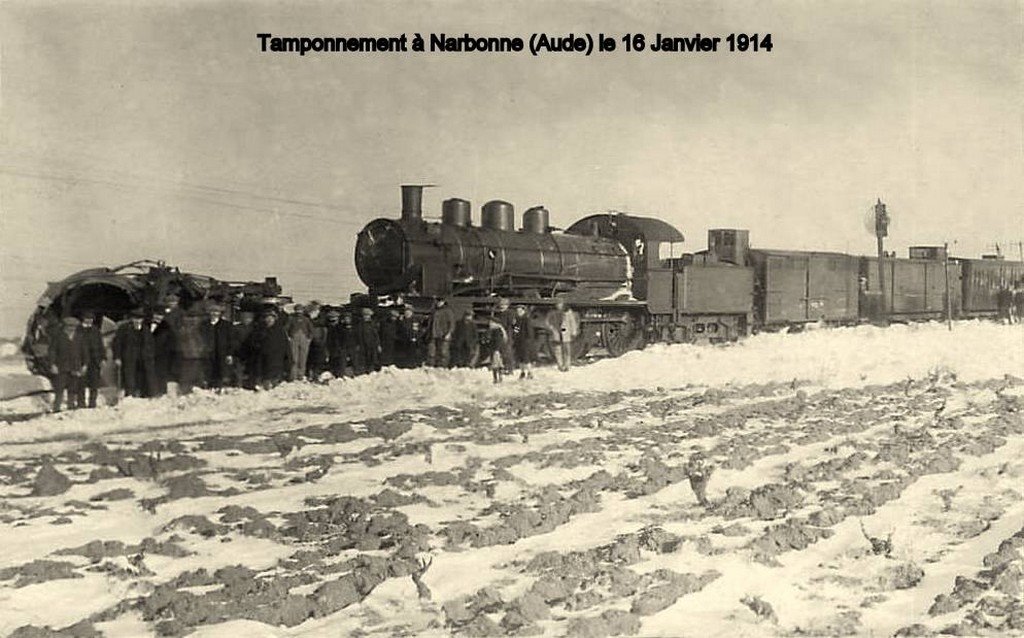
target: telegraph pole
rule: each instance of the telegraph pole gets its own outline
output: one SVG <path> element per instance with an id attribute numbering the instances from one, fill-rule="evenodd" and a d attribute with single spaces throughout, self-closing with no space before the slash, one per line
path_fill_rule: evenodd
<path id="1" fill-rule="evenodd" d="M 887 236 L 887 229 L 890 220 L 886 210 L 886 205 L 878 198 L 877 202 L 874 208 L 875 216 L 875 232 L 877 243 L 879 288 L 881 293 L 881 302 L 879 306 L 879 320 L 886 321 L 888 314 L 888 306 L 887 289 L 884 264 L 885 256 L 883 242 L 883 238 Z"/>
<path id="2" fill-rule="evenodd" d="M 949 272 L 949 263 L 948 248 L 949 244 L 948 241 L 944 243 L 944 264 L 945 286 L 945 304 L 948 330 L 952 332 L 952 318 L 951 314 L 952 310 L 952 305 Z"/>

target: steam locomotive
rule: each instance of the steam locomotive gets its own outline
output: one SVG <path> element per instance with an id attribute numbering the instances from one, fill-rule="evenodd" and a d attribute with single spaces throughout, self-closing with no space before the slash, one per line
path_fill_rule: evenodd
<path id="1" fill-rule="evenodd" d="M 689 342 L 734 340 L 756 331 L 801 326 L 815 322 L 840 325 L 876 320 L 905 321 L 996 315 L 999 293 L 1024 281 L 1024 263 L 995 258 L 971 259 L 949 257 L 943 247 L 925 246 L 911 247 L 908 258 L 885 257 L 879 270 L 878 259 L 832 252 L 771 250 L 750 247 L 749 231 L 738 229 L 711 229 L 706 250 L 684 254 L 680 248 L 684 238 L 676 228 L 658 219 L 621 213 L 596 214 L 582 218 L 560 233 L 550 226 L 549 211 L 539 206 L 524 212 L 520 229 L 515 228 L 514 205 L 497 199 L 482 205 L 480 225 L 473 225 L 471 202 L 453 197 L 442 202 L 440 223 L 424 220 L 422 206 L 423 186 L 406 184 L 402 188 L 402 210 L 399 219 L 375 219 L 358 234 L 354 262 L 371 298 L 397 299 L 425 314 L 438 298 L 446 298 L 457 312 L 471 308 L 479 317 L 494 310 L 499 296 L 527 306 L 536 317 L 558 298 L 565 298 L 580 315 L 583 328 L 574 346 L 578 357 L 598 346 L 615 356 L 654 341 Z"/>

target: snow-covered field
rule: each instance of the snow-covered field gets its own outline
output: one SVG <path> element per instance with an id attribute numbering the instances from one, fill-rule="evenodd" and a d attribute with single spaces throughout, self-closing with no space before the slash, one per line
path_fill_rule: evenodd
<path id="1" fill-rule="evenodd" d="M 93 636 L 547 635 L 606 636 L 926 635 L 943 629 L 969 635 L 1020 635 L 1024 630 L 1021 559 L 1024 531 L 1024 328 L 971 321 L 955 325 L 873 327 L 761 335 L 727 347 L 660 346 L 560 373 L 542 368 L 534 380 L 492 384 L 486 371 L 395 370 L 327 385 L 287 384 L 269 392 L 204 393 L 31 418 L 45 409 L 45 397 L 0 402 L 0 634 Z M 706 507 L 698 505 L 683 467 L 696 450 L 714 462 Z M 0 374 L 12 379 L 20 373 L 7 361 Z"/>

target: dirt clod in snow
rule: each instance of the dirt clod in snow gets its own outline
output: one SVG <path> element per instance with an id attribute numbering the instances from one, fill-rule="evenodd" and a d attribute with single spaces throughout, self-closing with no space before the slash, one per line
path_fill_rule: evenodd
<path id="1" fill-rule="evenodd" d="M 752 548 L 756 554 L 770 562 L 775 555 L 792 550 L 802 550 L 821 539 L 830 537 L 834 534 L 831 530 L 814 527 L 792 518 L 783 523 L 769 527 L 762 536 L 751 543 Z"/>
<path id="2" fill-rule="evenodd" d="M 9 638 L 100 638 L 104 635 L 96 629 L 90 621 L 84 620 L 58 630 L 53 629 L 48 625 L 43 627 L 39 627 L 34 625 L 28 625 L 17 628 L 9 636 Z"/>
<path id="3" fill-rule="evenodd" d="M 879 587 L 883 590 L 900 590 L 914 588 L 924 577 L 925 573 L 923 569 L 913 562 L 907 562 L 891 567 L 887 567 L 879 577 Z"/>
<path id="4" fill-rule="evenodd" d="M 777 625 L 778 619 L 772 605 L 758 596 L 753 596 L 749 595 L 743 597 L 740 602 L 747 607 L 756 615 L 759 620 L 764 620 Z"/>
<path id="5" fill-rule="evenodd" d="M 111 490 L 94 495 L 89 499 L 92 501 L 117 501 L 130 499 L 134 497 L 134 492 L 128 488 L 116 488 L 118 489 Z"/>
<path id="6" fill-rule="evenodd" d="M 17 566 L 0 569 L 0 581 L 15 579 L 13 586 L 18 588 L 59 579 L 75 579 L 84 577 L 75 571 L 75 566 L 71 563 L 61 561 L 41 560 L 36 560 Z"/>
<path id="7" fill-rule="evenodd" d="M 639 632 L 641 624 L 639 616 L 621 610 L 613 609 L 604 612 L 598 616 L 576 618 L 569 622 L 566 635 L 575 638 L 602 638 L 608 636 L 635 635 Z"/>
<path id="8" fill-rule="evenodd" d="M 53 496 L 61 494 L 67 491 L 70 487 L 72 483 L 70 479 L 55 468 L 52 463 L 46 462 L 40 468 L 35 478 L 31 493 L 32 496 Z"/>

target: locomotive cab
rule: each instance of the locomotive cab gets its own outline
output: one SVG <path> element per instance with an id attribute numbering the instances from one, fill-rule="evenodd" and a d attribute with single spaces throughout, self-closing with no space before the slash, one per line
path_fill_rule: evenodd
<path id="1" fill-rule="evenodd" d="M 565 231 L 569 234 L 596 236 L 616 241 L 628 252 L 633 275 L 632 286 L 633 297 L 644 301 L 650 297 L 649 273 L 671 268 L 671 259 L 663 260 L 663 247 L 675 248 L 684 241 L 683 235 L 674 227 L 660 220 L 621 213 L 606 213 L 588 216 L 576 222 Z"/>

